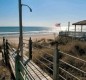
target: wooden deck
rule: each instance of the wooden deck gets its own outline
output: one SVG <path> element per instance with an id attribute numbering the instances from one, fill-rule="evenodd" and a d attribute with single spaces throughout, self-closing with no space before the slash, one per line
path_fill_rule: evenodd
<path id="1" fill-rule="evenodd" d="M 60 33 L 59 31 L 59 36 L 65 36 L 77 38 L 82 39 L 86 39 L 86 32 L 80 32 L 68 31 L 70 32 L 66 31 L 61 31 Z"/>

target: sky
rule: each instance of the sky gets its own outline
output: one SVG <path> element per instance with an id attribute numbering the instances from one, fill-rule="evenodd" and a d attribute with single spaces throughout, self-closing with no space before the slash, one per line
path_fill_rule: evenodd
<path id="1" fill-rule="evenodd" d="M 51 27 L 55 25 L 57 23 L 61 23 L 62 26 L 67 26 L 69 21 L 70 21 L 72 25 L 73 22 L 82 21 L 80 20 L 85 20 L 86 18 L 86 0 L 22 0 L 22 4 L 26 4 L 30 6 L 31 7 L 33 11 L 31 13 L 28 8 L 24 6 L 22 8 L 22 14 L 23 18 L 22 23 L 23 21 L 23 26 L 44 26 Z M 18 6 L 18 0 L 0 0 L 0 26 L 17 26 L 19 25 L 19 21 Z"/>

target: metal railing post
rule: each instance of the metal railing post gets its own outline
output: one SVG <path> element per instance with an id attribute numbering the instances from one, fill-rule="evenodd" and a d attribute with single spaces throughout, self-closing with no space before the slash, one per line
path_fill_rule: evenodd
<path id="1" fill-rule="evenodd" d="M 32 41 L 30 36 L 29 43 L 29 60 L 33 59 L 32 58 Z"/>
<path id="2" fill-rule="evenodd" d="M 53 80 L 59 80 L 59 52 L 58 47 L 58 43 L 56 43 L 55 47 L 55 51 L 53 59 L 54 64 L 53 65 Z"/>

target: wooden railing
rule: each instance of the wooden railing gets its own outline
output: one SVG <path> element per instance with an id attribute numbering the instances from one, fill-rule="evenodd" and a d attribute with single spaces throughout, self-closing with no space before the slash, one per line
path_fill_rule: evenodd
<path id="1" fill-rule="evenodd" d="M 85 38 L 86 40 L 86 32 L 80 32 L 68 31 L 70 32 L 66 31 L 61 31 L 60 33 L 59 31 L 59 36 L 66 36 L 79 38 Z"/>
<path id="2" fill-rule="evenodd" d="M 80 58 L 73 55 L 71 55 L 67 53 L 65 53 L 61 51 L 58 49 L 58 44 L 59 46 L 58 42 L 56 42 L 54 47 L 50 48 L 52 47 L 41 45 L 43 44 L 37 43 L 36 44 L 34 48 L 36 49 L 34 50 L 38 50 L 38 54 L 40 54 L 40 57 L 39 59 L 35 57 L 34 56 L 34 54 L 33 54 L 33 58 L 35 58 L 36 58 L 36 59 L 39 63 L 44 65 L 44 66 L 48 68 L 45 70 L 48 70 L 50 74 L 50 71 L 53 79 L 54 80 L 61 80 L 59 79 L 64 80 L 85 80 L 86 78 L 86 71 L 84 69 L 80 69 L 80 66 L 76 67 L 78 66 L 74 65 L 76 62 L 73 64 L 67 62 L 60 58 L 61 55 L 63 55 L 70 59 L 70 60 L 74 60 L 74 58 L 77 62 L 77 60 L 83 64 L 85 69 L 86 64 L 86 61 Z M 51 54 L 47 52 L 42 49 L 45 48 L 46 49 L 53 50 L 52 53 L 53 54 Z M 48 54 L 48 57 L 44 56 L 41 56 L 41 55 L 45 53 L 47 56 Z M 38 46 L 44 47 L 41 49 L 39 49 Z M 46 64 L 47 62 L 51 65 L 50 66 Z M 71 71 L 69 70 L 66 69 L 71 69 Z"/>
<path id="3" fill-rule="evenodd" d="M 9 66 L 10 64 L 11 68 L 11 69 L 13 73 L 16 80 L 44 80 L 42 79 L 47 80 L 86 80 L 86 71 L 82 69 L 79 68 L 79 65 L 78 67 L 73 64 L 71 64 L 65 61 L 60 58 L 60 55 L 64 55 L 72 59 L 74 59 L 80 61 L 85 67 L 86 65 L 86 61 L 77 57 L 63 52 L 58 49 L 58 44 L 59 46 L 58 42 L 55 42 L 55 44 L 52 48 L 46 45 L 44 45 L 38 42 L 32 42 L 31 38 L 28 40 L 24 39 L 25 43 L 24 41 L 23 51 L 24 53 L 26 52 L 28 56 L 24 55 L 23 58 L 24 58 L 23 62 L 22 62 L 20 54 L 15 50 L 17 49 L 13 48 L 13 44 L 12 46 L 8 41 L 7 39 L 6 41 L 4 37 L 3 39 L 3 48 L 2 52 L 4 56 L 3 55 L 4 60 L 4 64 L 5 62 L 6 66 Z M 46 49 L 51 50 L 52 54 L 51 54 L 43 49 Z M 38 53 L 39 57 L 37 57 L 36 58 L 35 53 Z M 77 74 L 74 74 L 76 73 L 77 71 Z M 42 66 L 39 65 L 41 64 Z M 35 62 L 34 60 L 35 58 Z M 74 72 L 75 70 L 75 73 Z"/>
<path id="4" fill-rule="evenodd" d="M 6 65 L 6 66 L 10 68 L 14 76 L 15 80 L 44 80 L 42 79 L 47 80 L 52 80 L 52 78 L 50 77 L 43 71 L 31 60 L 32 58 L 32 42 L 31 37 L 29 41 L 28 39 L 29 43 L 28 45 L 27 43 L 28 48 L 27 46 L 25 50 L 25 47 L 23 47 L 24 51 L 28 52 L 28 56 L 29 54 L 28 58 L 25 54 L 23 57 L 23 62 L 21 59 L 20 53 L 19 52 L 21 51 L 16 50 L 13 45 L 11 45 L 8 41 L 8 39 L 7 41 L 4 37 L 3 40 L 3 45 L 2 54 L 4 55 L 3 58 L 4 62 Z"/>

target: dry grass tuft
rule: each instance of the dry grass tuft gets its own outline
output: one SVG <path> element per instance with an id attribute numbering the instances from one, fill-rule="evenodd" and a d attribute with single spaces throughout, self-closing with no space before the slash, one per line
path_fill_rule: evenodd
<path id="1" fill-rule="evenodd" d="M 2 60 L 0 60 L 0 80 L 11 80 L 11 75 L 9 70 L 4 64 Z M 3 47 L 2 43 L 0 43 L 0 53 L 2 51 L 2 47 Z"/>
<path id="2" fill-rule="evenodd" d="M 0 67 L 0 80 L 10 80 L 11 79 L 11 75 L 9 69 L 2 65 Z M 0 63 L 1 63 L 1 62 L 0 61 Z"/>

